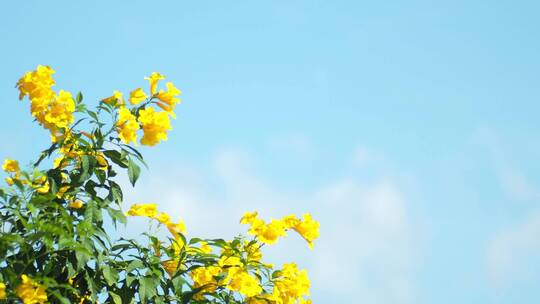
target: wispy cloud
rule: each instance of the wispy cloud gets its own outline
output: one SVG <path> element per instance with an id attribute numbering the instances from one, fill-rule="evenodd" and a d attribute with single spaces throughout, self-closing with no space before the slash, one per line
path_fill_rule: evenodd
<path id="1" fill-rule="evenodd" d="M 311 158 L 315 157 L 315 148 L 312 142 L 304 135 L 299 133 L 289 134 L 275 137 L 270 140 L 268 144 L 269 148 L 273 150 L 280 153 L 286 153 L 289 155 L 293 154 L 295 156 L 311 159 Z"/>
<path id="2" fill-rule="evenodd" d="M 486 256 L 486 267 L 489 278 L 495 290 L 500 292 L 502 287 L 511 287 L 516 280 L 529 277 L 528 271 L 534 267 L 532 261 L 540 259 L 540 211 L 534 205 L 532 211 L 517 221 L 494 232 L 487 243 Z M 514 164 L 516 156 L 506 153 L 504 145 L 500 144 L 500 139 L 494 131 L 488 128 L 483 128 L 476 135 L 476 140 L 486 146 L 499 184 L 500 188 L 511 201 L 529 202 L 534 203 L 540 201 L 540 187 L 525 173 L 526 171 Z"/>
<path id="3" fill-rule="evenodd" d="M 319 302 L 337 301 L 343 303 L 413 303 L 414 289 L 411 273 L 414 262 L 414 236 L 406 199 L 395 180 L 387 179 L 360 182 L 350 177 L 342 177 L 309 191 L 294 191 L 282 189 L 264 177 L 256 168 L 257 160 L 250 153 L 238 148 L 223 148 L 214 155 L 210 169 L 194 168 L 180 165 L 176 168 L 163 168 L 157 172 L 153 170 L 152 174 L 127 197 L 128 201 L 150 201 L 158 203 L 162 209 L 174 216 L 184 218 L 188 226 L 188 233 L 208 237 L 233 236 L 247 229 L 238 224 L 239 217 L 246 211 L 258 210 L 263 218 L 280 217 L 287 214 L 310 212 L 321 224 L 321 238 L 316 241 L 314 250 L 310 252 L 303 240 L 292 234 L 280 244 L 267 249 L 268 257 L 278 264 L 291 261 L 299 261 L 300 266 L 309 268 L 313 283 L 313 298 Z"/>
<path id="4" fill-rule="evenodd" d="M 526 276 L 531 258 L 540 257 L 540 212 L 536 212 L 517 225 L 505 229 L 497 233 L 489 243 L 487 254 L 487 265 L 490 277 L 493 283 L 498 287 L 504 286 L 513 282 L 517 276 Z"/>

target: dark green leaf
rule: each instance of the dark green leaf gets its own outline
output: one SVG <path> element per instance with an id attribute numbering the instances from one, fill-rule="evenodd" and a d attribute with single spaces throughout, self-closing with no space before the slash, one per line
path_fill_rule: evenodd
<path id="1" fill-rule="evenodd" d="M 129 157 L 128 168 L 128 176 L 131 183 L 134 186 L 139 177 L 140 173 L 140 167 L 130 158 Z"/>

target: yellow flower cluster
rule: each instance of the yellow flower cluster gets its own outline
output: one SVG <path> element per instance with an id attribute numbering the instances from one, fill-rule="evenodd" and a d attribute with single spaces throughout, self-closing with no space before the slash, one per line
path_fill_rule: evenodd
<path id="1" fill-rule="evenodd" d="M 31 102 L 31 113 L 42 126 L 50 130 L 51 134 L 57 134 L 59 130 L 67 128 L 74 120 L 73 112 L 75 111 L 75 102 L 71 94 L 68 91 L 60 90 L 57 95 L 51 88 L 56 84 L 52 76 L 56 71 L 47 66 L 39 65 L 36 70 L 25 73 L 19 80 L 16 85 L 20 93 L 18 98 L 22 100 L 27 95 Z"/>
<path id="2" fill-rule="evenodd" d="M 4 283 L 0 282 L 0 300 L 5 299 L 6 299 L 6 285 Z"/>
<path id="3" fill-rule="evenodd" d="M 149 77 L 144 78 L 149 81 L 150 87 L 150 96 L 147 95 L 142 88 L 138 88 L 130 92 L 129 100 L 130 104 L 136 106 L 147 100 L 148 102 L 142 104 L 140 108 L 135 107 L 131 109 L 127 108 L 122 98 L 122 94 L 118 91 L 114 91 L 113 95 L 101 101 L 118 107 L 118 118 L 116 122 L 116 126 L 120 139 L 127 144 L 136 142 L 137 138 L 137 130 L 142 129 L 144 133 L 140 141 L 142 145 L 154 146 L 160 142 L 167 140 L 167 131 L 172 130 L 169 116 L 176 118 L 174 111 L 176 104 L 180 103 L 178 96 L 182 93 L 170 82 L 166 83 L 167 91 L 161 90 L 157 91 L 158 81 L 166 78 L 157 72 L 153 72 Z M 154 104 L 164 110 L 159 112 L 148 105 Z"/>
<path id="4" fill-rule="evenodd" d="M 249 241 L 242 238 L 229 242 L 217 244 L 212 241 L 212 245 L 221 247 L 221 253 L 217 256 L 212 254 L 212 247 L 204 241 L 198 240 L 194 243 L 200 242 L 200 248 L 185 245 L 180 237 L 179 233 L 185 233 L 183 222 L 174 225 L 167 214 L 158 211 L 156 204 L 133 204 L 126 214 L 130 216 L 145 216 L 156 220 L 166 226 L 175 238 L 171 246 L 173 254 L 167 253 L 168 259 L 162 262 L 163 268 L 172 278 L 178 269 L 188 270 L 194 288 L 199 290 L 194 299 L 201 300 L 220 289 L 226 289 L 236 292 L 245 298 L 248 303 L 299 304 L 308 304 L 312 302 L 303 298 L 309 294 L 310 281 L 305 270 L 301 270 L 293 263 L 285 264 L 281 270 L 275 271 L 271 278 L 264 280 L 261 270 L 268 271 L 274 266 L 261 263 L 262 255 L 260 248 L 264 243 L 274 243 L 279 236 L 284 236 L 287 229 L 292 229 L 298 232 L 311 244 L 318 236 L 319 223 L 313 220 L 309 214 L 304 215 L 301 220 L 294 215 L 288 215 L 279 220 L 273 220 L 267 224 L 259 218 L 257 212 L 248 212 L 241 218 L 241 223 L 252 225 L 250 231 L 258 237 L 253 240 Z M 205 257 L 206 262 L 202 265 L 189 266 L 189 260 L 181 260 L 181 249 L 189 256 L 196 257 L 200 254 L 211 254 Z M 154 247 L 156 255 L 160 256 L 159 245 Z"/>
<path id="5" fill-rule="evenodd" d="M 15 180 L 19 180 L 20 178 L 20 170 L 18 161 L 9 159 L 6 159 L 3 164 L 2 168 L 5 172 L 10 174 L 10 176 L 6 177 L 5 180 L 7 184 L 11 186 L 13 185 Z"/>
<path id="6" fill-rule="evenodd" d="M 202 299 L 204 293 L 212 292 L 221 286 L 225 287 L 230 290 L 235 291 L 247 297 L 252 297 L 261 293 L 263 289 L 258 278 L 249 273 L 239 257 L 223 255 L 218 262 L 217 266 L 212 265 L 200 267 L 193 270 L 190 275 L 194 283 L 194 288 L 203 288 L 197 296 L 198 299 Z"/>
<path id="7" fill-rule="evenodd" d="M 45 303 L 48 299 L 45 290 L 41 285 L 34 281 L 26 275 L 23 274 L 21 277 L 22 279 L 22 284 L 16 287 L 15 291 L 18 297 L 22 300 L 24 304 L 32 304 Z"/>
<path id="8" fill-rule="evenodd" d="M 169 118 L 167 112 L 157 112 L 152 108 L 147 108 L 139 111 L 139 121 L 142 125 L 144 135 L 140 141 L 142 145 L 154 146 L 162 140 L 164 141 L 168 140 L 166 132 L 172 129 Z"/>
<path id="9" fill-rule="evenodd" d="M 54 168 L 58 168 L 62 169 L 72 164 L 79 166 L 80 164 L 80 158 L 84 155 L 89 155 L 94 156 L 96 160 L 100 169 L 106 171 L 109 165 L 103 153 L 99 151 L 94 151 L 88 152 L 81 149 L 78 139 L 74 135 L 74 133 L 70 130 L 66 130 L 63 134 L 51 137 L 54 144 L 62 140 L 58 153 L 61 155 L 54 160 Z M 79 133 L 91 139 L 92 135 L 86 132 L 82 131 Z"/>
<path id="10" fill-rule="evenodd" d="M 2 168 L 5 172 L 11 174 L 5 180 L 8 185 L 11 186 L 18 180 L 21 184 L 29 185 L 33 188 L 39 193 L 43 194 L 49 192 L 50 188 L 49 184 L 45 175 L 36 175 L 27 178 L 22 176 L 21 173 L 18 161 L 9 159 L 6 159 L 3 164 Z"/>
<path id="11" fill-rule="evenodd" d="M 118 132 L 120 138 L 123 142 L 128 144 L 136 141 L 136 133 L 140 128 L 135 116 L 132 114 L 130 110 L 125 107 L 121 107 L 118 112 L 119 116 L 116 124 Z"/>
<path id="12" fill-rule="evenodd" d="M 20 169 L 18 161 L 9 159 L 6 159 L 4 162 L 3 166 L 2 164 L 2 168 L 5 172 L 12 173 L 16 173 L 20 171 Z"/>
<path id="13" fill-rule="evenodd" d="M 179 238 L 179 234 L 186 234 L 186 229 L 184 221 L 181 220 L 177 223 L 172 222 L 170 217 L 167 213 L 163 212 L 158 212 L 156 204 L 133 204 L 130 208 L 126 213 L 127 216 L 142 216 L 151 218 L 166 226 L 171 233 L 175 238 L 175 239 Z"/>
<path id="14" fill-rule="evenodd" d="M 303 298 L 309 294 L 310 282 L 306 270 L 299 270 L 295 263 L 284 264 L 282 269 L 274 279 L 274 286 L 271 293 L 263 293 L 250 298 L 249 297 L 247 303 L 252 304 L 311 304 L 311 300 Z"/>
<path id="15" fill-rule="evenodd" d="M 320 224 L 314 220 L 310 214 L 304 214 L 302 220 L 297 218 L 295 215 L 289 215 L 284 217 L 280 220 L 272 220 L 268 223 L 258 217 L 258 212 L 246 212 L 239 222 L 242 224 L 249 224 L 250 226 L 248 233 L 256 236 L 262 242 L 266 244 L 275 244 L 279 238 L 285 236 L 288 229 L 293 229 L 303 237 L 307 241 L 310 248 L 313 248 L 313 241 L 319 237 L 319 228 Z"/>

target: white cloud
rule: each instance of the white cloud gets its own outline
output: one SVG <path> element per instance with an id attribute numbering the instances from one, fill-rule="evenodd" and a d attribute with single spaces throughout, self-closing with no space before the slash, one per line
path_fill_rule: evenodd
<path id="1" fill-rule="evenodd" d="M 495 285 L 499 287 L 513 282 L 516 277 L 526 276 L 530 263 L 530 259 L 536 257 L 540 256 L 540 212 L 536 212 L 521 223 L 500 232 L 493 237 L 489 244 L 487 252 L 487 265 L 490 278 Z"/>
<path id="2" fill-rule="evenodd" d="M 281 189 L 257 174 L 254 167 L 255 161 L 249 153 L 236 148 L 218 150 L 210 170 L 185 166 L 151 171 L 148 177 L 131 193 L 127 195 L 127 201 L 152 201 L 159 204 L 160 208 L 174 216 L 184 218 L 192 235 L 208 237 L 231 237 L 247 230 L 237 223 L 244 211 L 258 210 L 263 218 L 280 217 L 286 214 L 310 212 L 321 224 L 321 238 L 316 241 L 314 250 L 310 251 L 304 241 L 292 234 L 275 246 L 268 248 L 266 252 L 271 261 L 280 263 L 298 261 L 301 266 L 309 269 L 313 281 L 312 294 L 315 302 L 370 303 L 413 303 L 414 286 L 411 276 L 411 269 L 414 265 L 414 244 L 411 225 L 404 195 L 394 181 L 387 179 L 366 183 L 347 177 L 331 182 L 306 192 L 294 192 Z"/>
<path id="3" fill-rule="evenodd" d="M 513 162 L 515 155 L 508 155 L 504 148 L 504 145 L 500 143 L 500 139 L 492 129 L 485 127 L 478 129 L 472 136 L 472 141 L 485 146 L 488 150 L 488 155 L 491 159 L 495 173 L 502 189 L 510 199 L 521 201 L 534 201 L 540 199 L 540 192 L 539 187 L 529 180 L 528 176 L 514 165 Z"/>
<path id="4" fill-rule="evenodd" d="M 500 182 L 503 189 L 511 198 L 519 200 L 528 201 L 535 200 L 540 198 L 540 191 L 528 180 L 524 174 L 513 168 L 507 165 L 500 165 L 497 171 Z"/>
<path id="5" fill-rule="evenodd" d="M 273 150 L 277 152 L 283 153 L 287 153 L 290 157 L 291 153 L 295 156 L 311 159 L 315 156 L 315 149 L 311 141 L 305 136 L 301 134 L 297 133 L 298 134 L 291 134 L 284 136 L 276 137 L 269 141 L 268 146 Z"/>
<path id="6" fill-rule="evenodd" d="M 353 164 L 360 166 L 364 165 L 371 160 L 372 156 L 371 154 L 366 147 L 362 146 L 358 146 L 353 152 Z"/>
<path id="7" fill-rule="evenodd" d="M 505 227 L 494 233 L 487 243 L 486 254 L 486 266 L 489 279 L 497 292 L 500 292 L 502 287 L 511 287 L 517 280 L 529 277 L 530 271 L 539 270 L 534 261 L 540 259 L 540 210 L 532 211 L 519 222 Z M 514 156 L 510 157 L 501 144 L 497 135 L 491 129 L 483 128 L 474 136 L 478 142 L 486 146 L 491 157 L 494 170 L 497 176 L 500 187 L 509 198 L 514 201 L 523 201 L 536 202 L 540 197 L 540 189 L 528 177 L 523 171 L 513 165 Z"/>

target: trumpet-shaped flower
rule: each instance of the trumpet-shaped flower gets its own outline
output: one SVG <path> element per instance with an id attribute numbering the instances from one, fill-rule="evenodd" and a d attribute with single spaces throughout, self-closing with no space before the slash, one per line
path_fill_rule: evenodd
<path id="1" fill-rule="evenodd" d="M 157 209 L 157 205 L 155 204 L 133 204 L 130 208 L 127 213 L 127 215 L 132 216 L 139 216 L 152 217 L 156 216 L 158 212 Z"/>
<path id="2" fill-rule="evenodd" d="M 12 173 L 16 173 L 20 171 L 19 164 L 17 160 L 6 159 L 3 164 L 2 167 L 2 168 L 5 172 Z"/>
<path id="3" fill-rule="evenodd" d="M 307 241 L 310 248 L 313 248 L 313 240 L 319 237 L 319 231 L 320 223 L 313 220 L 311 214 L 303 214 L 303 220 L 297 223 L 293 228 L 296 231 Z"/>
<path id="4" fill-rule="evenodd" d="M 0 300 L 6 299 L 6 285 L 4 283 L 0 282 Z"/>
<path id="5" fill-rule="evenodd" d="M 140 127 L 135 117 L 130 110 L 124 107 L 121 107 L 118 112 L 119 116 L 116 125 L 119 137 L 124 143 L 128 144 L 131 142 L 136 142 L 136 138 L 137 134 L 136 133 L 140 128 Z"/>
<path id="6" fill-rule="evenodd" d="M 170 124 L 170 120 L 166 112 L 155 112 L 154 108 L 149 107 L 140 111 L 138 121 L 141 123 L 144 134 L 140 142 L 144 145 L 153 146 L 163 140 L 163 141 L 167 140 L 167 131 L 172 130 L 172 126 Z"/>
<path id="7" fill-rule="evenodd" d="M 114 101 L 116 101 L 116 104 L 119 105 L 124 105 L 125 102 L 124 101 L 122 93 L 116 90 L 114 90 L 113 93 L 113 95 L 102 99 L 102 102 L 109 104 L 113 104 Z"/>
<path id="8" fill-rule="evenodd" d="M 41 285 L 34 281 L 26 275 L 23 274 L 21 277 L 22 279 L 22 285 L 17 286 L 15 290 L 18 297 L 22 300 L 24 304 L 33 304 L 44 303 L 48 300 L 45 290 Z"/>
<path id="9" fill-rule="evenodd" d="M 130 98 L 129 100 L 131 104 L 136 105 L 140 103 L 142 101 L 148 98 L 146 94 L 141 88 L 138 88 L 130 92 Z"/>
<path id="10" fill-rule="evenodd" d="M 174 118 L 177 116 L 173 112 L 177 104 L 182 101 L 177 97 L 181 94 L 181 91 L 175 87 L 171 81 L 166 83 L 167 90 L 166 92 L 162 90 L 159 91 L 156 96 L 158 99 L 157 105 L 168 113 Z"/>
<path id="11" fill-rule="evenodd" d="M 148 80 L 150 84 L 150 93 L 152 96 L 156 93 L 157 85 L 158 81 L 161 80 L 165 79 L 165 77 L 159 73 L 155 72 L 154 72 L 148 77 L 143 78 L 147 80 Z"/>

